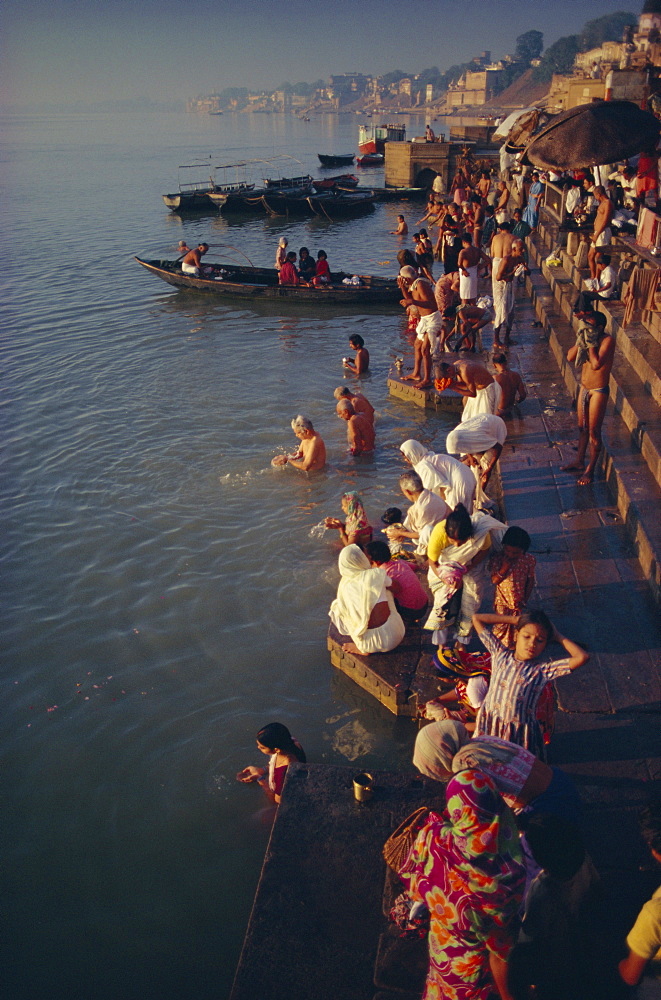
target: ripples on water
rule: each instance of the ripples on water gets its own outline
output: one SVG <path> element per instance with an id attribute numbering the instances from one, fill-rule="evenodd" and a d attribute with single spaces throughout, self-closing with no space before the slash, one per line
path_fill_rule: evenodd
<path id="1" fill-rule="evenodd" d="M 397 498 L 398 444 L 409 436 L 432 440 L 439 422 L 388 397 L 384 383 L 390 357 L 402 348 L 402 319 L 397 313 L 361 315 L 259 306 L 255 311 L 172 291 L 136 267 L 132 254 L 167 256 L 180 238 L 240 245 L 255 263 L 271 265 L 278 236 L 286 234 L 292 247 L 325 248 L 335 266 L 391 274 L 398 245 L 387 233 L 401 209 L 412 222 L 419 209 L 384 204 L 369 218 L 346 223 L 204 217 L 183 220 L 166 212 L 159 196 L 176 185 L 176 164 L 223 145 L 256 155 L 293 148 L 315 173 L 314 154 L 355 145 L 355 121 L 332 118 L 308 124 L 276 118 L 98 115 L 5 121 L 5 221 L 11 236 L 1 308 L 5 378 L 1 396 L 6 469 L 0 496 L 4 518 L 4 710 L 0 724 L 6 794 L 5 897 L 11 928 L 4 940 L 7 997 L 117 1000 L 225 996 L 236 962 L 269 830 L 256 817 L 263 803 L 257 791 L 234 782 L 236 770 L 257 758 L 253 736 L 263 723 L 280 719 L 302 740 L 311 761 L 409 767 L 412 732 L 330 669 L 325 643 L 327 612 L 336 584 L 337 534 L 323 530 L 323 517 L 340 514 L 339 496 L 347 488 L 359 488 L 373 523 Z M 345 427 L 335 416 L 332 390 L 344 380 L 340 363 L 351 331 L 363 334 L 372 353 L 372 373 L 363 385 L 379 416 L 375 460 L 362 464 L 346 456 Z M 310 477 L 270 467 L 271 457 L 295 444 L 288 422 L 300 411 L 310 417 L 326 439 L 330 461 L 326 472 Z"/>

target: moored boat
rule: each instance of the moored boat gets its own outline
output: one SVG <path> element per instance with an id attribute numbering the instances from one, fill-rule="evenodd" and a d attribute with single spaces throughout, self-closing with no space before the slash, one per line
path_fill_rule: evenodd
<path id="1" fill-rule="evenodd" d="M 352 174 L 342 174 L 312 181 L 315 191 L 320 191 L 340 188 L 345 189 L 358 187 L 359 181 L 358 177 Z"/>
<path id="2" fill-rule="evenodd" d="M 367 153 L 357 157 L 356 164 L 361 167 L 378 166 L 382 166 L 385 159 L 384 154 L 380 153 Z"/>
<path id="3" fill-rule="evenodd" d="M 374 196 L 371 189 L 321 192 L 315 195 L 309 196 L 307 200 L 313 212 L 320 217 L 329 219 L 348 218 L 359 216 L 373 210 L 374 206 Z"/>
<path id="4" fill-rule="evenodd" d="M 322 167 L 333 168 L 333 167 L 346 166 L 353 164 L 354 160 L 354 154 L 317 154 Z"/>
<path id="5" fill-rule="evenodd" d="M 406 128 L 402 125 L 389 123 L 382 125 L 360 125 L 359 130 L 359 139 L 358 146 L 360 154 L 384 153 L 386 141 L 405 141 L 406 135 Z"/>
<path id="6" fill-rule="evenodd" d="M 344 305 L 397 305 L 402 294 L 395 279 L 369 275 L 359 275 L 361 285 L 343 284 L 344 279 L 352 279 L 352 275 L 345 272 L 332 272 L 332 284 L 323 287 L 280 285 L 278 273 L 274 268 L 263 268 L 221 264 L 203 263 L 200 277 L 182 273 L 179 261 L 167 260 L 145 260 L 135 256 L 135 260 L 148 271 L 167 283 L 179 288 L 207 292 L 228 298 L 235 298 L 255 300 L 285 300 L 292 303 L 304 303 Z"/>

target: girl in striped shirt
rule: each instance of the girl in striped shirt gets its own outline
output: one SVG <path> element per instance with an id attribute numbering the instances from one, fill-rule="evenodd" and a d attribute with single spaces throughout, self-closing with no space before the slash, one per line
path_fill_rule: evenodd
<path id="1" fill-rule="evenodd" d="M 536 710 L 540 695 L 548 683 L 577 669 L 590 659 L 588 653 L 573 641 L 561 635 L 542 611 L 531 609 L 518 615 L 474 614 L 472 621 L 482 643 L 491 655 L 491 678 L 488 692 L 477 717 L 475 736 L 486 735 L 496 736 L 525 747 L 541 759 L 545 760 L 545 750 L 540 725 L 536 718 Z M 487 626 L 501 623 L 515 626 L 515 650 L 508 649 L 499 642 Z M 544 654 L 547 643 L 552 639 L 562 645 L 567 655 L 563 658 L 554 660 Z"/>

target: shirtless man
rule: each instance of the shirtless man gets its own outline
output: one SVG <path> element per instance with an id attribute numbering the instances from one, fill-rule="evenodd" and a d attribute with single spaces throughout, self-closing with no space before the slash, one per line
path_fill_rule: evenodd
<path id="1" fill-rule="evenodd" d="M 512 239 L 510 250 L 505 256 L 499 258 L 497 265 L 494 258 L 492 277 L 492 286 L 495 316 L 494 321 L 494 348 L 501 348 L 500 335 L 501 329 L 505 327 L 505 341 L 504 346 L 509 346 L 512 342 L 510 338 L 514 312 L 515 298 L 514 278 L 525 273 L 529 273 L 525 262 L 525 248 L 523 242 L 517 239 Z M 493 240 L 499 239 L 498 234 Z"/>
<path id="2" fill-rule="evenodd" d="M 364 415 L 373 425 L 374 421 L 374 409 L 370 403 L 364 395 L 346 386 L 339 386 L 334 391 L 334 396 L 337 401 L 348 400 L 351 404 L 357 414 Z"/>
<path id="3" fill-rule="evenodd" d="M 455 351 L 466 350 L 474 352 L 476 348 L 476 339 L 479 331 L 488 325 L 492 319 L 491 311 L 469 302 L 457 309 L 456 314 L 459 321 L 459 328 L 460 336 L 455 346 Z M 480 338 L 480 350 L 481 348 L 481 336 Z"/>
<path id="4" fill-rule="evenodd" d="M 501 393 L 500 386 L 482 363 L 472 360 L 462 360 L 451 363 L 442 362 L 440 366 L 443 377 L 452 379 L 450 387 L 465 397 L 461 420 L 462 423 L 477 415 L 484 414 L 496 414 L 500 404 Z"/>
<path id="5" fill-rule="evenodd" d="M 209 248 L 208 244 L 204 243 L 200 243 L 197 248 L 189 251 L 185 256 L 181 262 L 181 268 L 183 273 L 198 277 L 200 272 L 201 257 L 206 254 Z"/>
<path id="6" fill-rule="evenodd" d="M 483 255 L 481 249 L 473 244 L 472 234 L 467 232 L 461 235 L 462 249 L 458 258 L 458 263 L 460 279 L 460 296 L 462 305 L 473 304 L 477 297 L 478 273 L 478 265 Z"/>
<path id="7" fill-rule="evenodd" d="M 398 223 L 397 227 L 395 231 L 390 231 L 390 234 L 393 235 L 404 236 L 408 234 L 408 226 L 403 215 L 397 215 Z"/>
<path id="8" fill-rule="evenodd" d="M 459 272 L 455 271 L 444 275 L 439 278 L 435 285 L 434 293 L 438 309 L 443 321 L 440 342 L 440 350 L 444 351 L 447 340 L 453 331 L 457 307 L 460 303 L 459 296 Z"/>
<path id="9" fill-rule="evenodd" d="M 494 354 L 493 363 L 496 372 L 495 378 L 501 388 L 501 400 L 497 415 L 501 417 L 511 416 L 512 408 L 527 397 L 527 391 L 519 373 L 509 370 L 506 354 Z"/>
<path id="10" fill-rule="evenodd" d="M 577 416 L 579 432 L 579 439 L 577 456 L 575 461 L 561 467 L 562 471 L 579 471 L 578 485 L 587 485 L 592 483 L 597 462 L 602 446 L 601 429 L 606 410 L 609 388 L 609 378 L 613 363 L 615 344 L 615 339 L 604 331 L 605 315 L 579 307 L 575 314 L 582 324 L 600 331 L 596 344 L 591 344 L 588 348 L 588 358 L 582 366 L 580 388 L 577 403 Z M 567 361 L 574 362 L 578 353 L 578 343 L 567 352 Z M 590 457 L 586 467 L 585 460 L 588 443 L 590 447 Z"/>
<path id="11" fill-rule="evenodd" d="M 347 400 L 341 400 L 336 407 L 336 411 L 339 418 L 347 422 L 347 437 L 350 454 L 355 455 L 372 452 L 375 445 L 375 432 L 373 424 L 364 415 L 356 413 L 352 404 Z"/>
<path id="12" fill-rule="evenodd" d="M 397 280 L 404 297 L 399 303 L 408 310 L 414 311 L 419 318 L 416 328 L 416 340 L 414 346 L 414 369 L 412 375 L 404 376 L 404 380 L 415 381 L 417 389 L 431 386 L 431 357 L 437 348 L 439 336 L 443 334 L 443 320 L 439 312 L 434 292 L 434 287 L 427 279 L 417 277 L 413 268 L 403 267 Z"/>
<path id="13" fill-rule="evenodd" d="M 602 185 L 594 186 L 593 193 L 597 203 L 597 209 L 590 246 L 588 253 L 588 262 L 591 278 L 597 278 L 597 265 L 596 260 L 599 249 L 609 246 L 611 241 L 611 233 L 610 224 L 612 219 L 614 207 Z"/>
<path id="14" fill-rule="evenodd" d="M 497 185 L 497 200 L 495 206 L 496 221 L 500 223 L 507 220 L 507 207 L 510 197 L 510 191 L 505 181 L 500 180 Z"/>
<path id="15" fill-rule="evenodd" d="M 299 415 L 291 421 L 292 430 L 301 443 L 298 452 L 291 456 L 285 455 L 275 456 L 271 464 L 277 466 L 288 464 L 302 471 L 308 472 L 321 470 L 326 464 L 326 450 L 324 442 L 320 435 L 314 429 L 311 421 L 302 415 Z"/>
<path id="16" fill-rule="evenodd" d="M 349 346 L 356 352 L 354 361 L 353 362 L 347 358 L 343 358 L 343 365 L 356 375 L 360 375 L 367 371 L 369 364 L 369 352 L 364 346 L 364 340 L 361 335 L 354 334 L 349 339 Z"/>

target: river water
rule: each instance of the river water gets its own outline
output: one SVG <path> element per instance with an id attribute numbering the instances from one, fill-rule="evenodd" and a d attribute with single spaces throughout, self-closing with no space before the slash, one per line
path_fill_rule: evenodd
<path id="1" fill-rule="evenodd" d="M 4 476 L 1 485 L 4 584 L 1 749 L 3 765 L 3 996 L 25 1000 L 223 999 L 230 987 L 269 833 L 260 792 L 233 779 L 240 767 L 260 762 L 253 736 L 264 723 L 281 720 L 301 740 L 311 761 L 377 767 L 409 767 L 413 730 L 331 670 L 324 640 L 336 581 L 337 534 L 314 530 L 325 515 L 339 515 L 339 497 L 346 488 L 359 488 L 374 524 L 385 507 L 397 503 L 398 443 L 409 437 L 445 439 L 439 420 L 389 398 L 384 383 L 390 360 L 404 345 L 402 316 L 268 305 L 246 307 L 175 291 L 138 268 L 131 255 L 171 257 L 178 239 L 236 246 L 256 264 L 271 266 L 279 236 L 286 235 L 292 248 L 326 249 L 333 268 L 394 275 L 397 239 L 388 235 L 400 210 L 415 224 L 420 207 L 385 203 L 366 219 L 340 222 L 209 216 L 181 218 L 167 211 L 160 195 L 177 187 L 177 165 L 208 154 L 222 162 L 289 152 L 316 174 L 316 153 L 356 150 L 358 117 L 325 115 L 308 123 L 280 115 L 196 114 L 12 116 L 3 119 L 2 188 L 5 229 L 2 310 Z M 364 335 L 373 365 L 363 387 L 379 414 L 375 460 L 363 463 L 346 456 L 345 427 L 335 416 L 332 389 L 343 381 L 340 361 L 352 331 Z M 288 422 L 299 412 L 309 415 L 327 442 L 327 472 L 313 477 L 271 468 L 270 457 L 295 443 Z M 361 183 L 382 183 L 382 171 L 365 171 Z M 411 119 L 409 135 L 424 130 L 424 120 Z"/>

